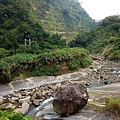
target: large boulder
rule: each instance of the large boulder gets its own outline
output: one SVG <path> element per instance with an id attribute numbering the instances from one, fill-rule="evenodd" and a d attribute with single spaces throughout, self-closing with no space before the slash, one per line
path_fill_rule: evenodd
<path id="1" fill-rule="evenodd" d="M 83 84 L 74 83 L 70 83 L 70 84 L 62 86 L 56 93 L 53 101 L 53 105 L 54 111 L 58 113 L 59 114 L 67 116 L 69 116 L 74 113 L 75 113 L 84 108 L 87 103 L 89 96 L 87 90 L 84 86 Z"/>

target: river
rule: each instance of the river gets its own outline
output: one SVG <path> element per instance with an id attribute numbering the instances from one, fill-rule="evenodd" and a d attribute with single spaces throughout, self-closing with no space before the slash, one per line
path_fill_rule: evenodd
<path id="1" fill-rule="evenodd" d="M 3 85 L 0 85 L 0 96 L 1 98 L 5 95 L 12 93 L 13 91 L 17 91 L 23 89 L 30 89 L 43 85 L 47 84 L 63 82 L 63 81 L 82 82 L 85 84 L 88 89 L 89 94 L 92 91 L 99 91 L 99 93 L 102 89 L 105 93 L 106 89 L 109 93 L 114 92 L 116 92 L 117 93 L 120 89 L 119 90 L 120 86 L 120 63 L 109 61 L 102 61 L 96 60 L 93 65 L 92 65 L 88 68 L 72 73 L 67 74 L 58 76 L 47 76 L 35 77 L 27 78 L 22 80 L 16 81 L 12 81 L 11 83 Z M 37 108 L 40 108 L 44 106 L 45 108 L 41 111 L 42 116 L 44 116 L 46 120 L 47 119 L 69 119 L 74 120 L 72 119 L 81 120 L 114 120 L 111 118 L 107 117 L 103 114 L 98 113 L 94 111 L 90 108 L 87 108 L 83 109 L 83 111 L 77 114 L 72 116 L 69 118 L 65 118 L 58 115 L 54 112 L 52 107 L 51 106 L 50 102 L 53 100 L 50 98 L 43 102 L 43 104 L 36 108 L 32 106 L 28 114 L 31 115 L 39 109 Z M 116 87 L 113 88 L 114 85 L 116 85 L 115 83 L 117 83 L 118 87 L 114 86 Z M 99 95 L 94 95 L 94 97 L 97 97 Z M 38 116 L 40 116 L 40 113 L 39 114 Z M 45 107 L 46 105 L 48 107 Z M 35 119 L 38 120 L 38 119 L 39 118 Z M 46 112 L 47 111 L 49 112 Z"/>
<path id="2" fill-rule="evenodd" d="M 97 101 L 102 98 L 101 94 L 103 94 L 103 96 L 109 96 L 110 93 L 112 96 L 117 95 L 119 95 L 120 87 L 120 82 L 119 84 L 120 76 L 120 67 L 118 63 L 116 63 L 109 61 L 110 62 L 106 62 L 103 66 L 102 64 L 100 69 L 94 69 L 91 74 L 88 74 L 87 77 L 91 78 L 89 83 L 87 78 L 87 81 L 86 86 L 90 95 L 90 98 L 94 97 Z M 29 116 L 32 112 L 33 115 L 33 110 L 35 113 L 38 109 L 43 107 L 44 106 L 45 108 L 39 112 L 38 113 L 36 116 L 37 120 L 41 115 L 44 119 L 53 120 L 51 119 L 57 120 L 61 119 L 62 120 L 96 120 L 120 120 L 120 118 L 114 117 L 114 118 L 106 116 L 104 113 L 100 113 L 96 112 L 89 107 L 85 107 L 83 110 L 76 114 L 66 118 L 66 117 L 61 116 L 57 114 L 53 111 L 53 108 L 51 104 L 50 103 L 53 99 L 49 98 L 51 99 L 48 99 L 42 104 L 40 106 L 36 108 L 32 108 L 28 114 Z M 92 92 L 96 92 L 96 95 L 95 93 L 92 97 Z M 96 78 L 99 78 L 99 80 L 96 80 Z M 98 66 L 97 66 L 94 68 L 98 68 Z M 100 80 L 100 78 L 101 76 L 102 80 Z M 74 74 L 71 76 L 75 76 Z"/>

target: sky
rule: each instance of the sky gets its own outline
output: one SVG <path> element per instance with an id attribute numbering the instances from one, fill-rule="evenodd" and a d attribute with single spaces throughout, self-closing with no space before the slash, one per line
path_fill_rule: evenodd
<path id="1" fill-rule="evenodd" d="M 100 20 L 105 18 L 105 17 L 113 15 L 118 15 L 116 14 L 120 15 L 120 0 L 78 0 L 81 4 L 81 5 L 89 15 L 92 19 L 96 20 Z"/>

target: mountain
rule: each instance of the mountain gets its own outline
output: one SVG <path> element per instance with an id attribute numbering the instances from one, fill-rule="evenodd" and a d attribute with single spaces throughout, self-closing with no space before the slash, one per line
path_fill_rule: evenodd
<path id="1" fill-rule="evenodd" d="M 89 29 L 95 26 L 95 21 L 91 18 L 90 17 L 87 13 L 81 6 L 79 2 L 75 0 L 30 0 L 31 2 L 31 11 L 33 12 L 33 16 L 35 20 L 39 23 L 41 22 L 42 25 L 45 30 L 54 33 L 63 34 L 64 37 L 62 38 L 68 39 L 72 39 L 76 34 L 81 33 L 87 29 Z"/>
<path id="2" fill-rule="evenodd" d="M 37 51 L 35 52 L 39 53 L 41 49 L 42 52 L 45 49 L 49 49 L 60 48 L 64 47 L 66 43 L 65 42 L 64 40 L 61 40 L 61 36 L 60 36 L 57 34 L 51 34 L 45 31 L 40 24 L 34 20 L 34 15 L 31 8 L 32 5 L 31 0 L 0 0 L 0 39 L 0 47 L 8 50 L 12 50 L 14 51 L 19 48 L 20 48 L 19 51 L 23 51 L 23 50 L 27 49 L 27 51 L 31 51 L 30 48 L 25 48 L 28 46 L 23 46 L 26 38 L 27 40 L 31 39 L 31 47 L 33 48 L 32 52 L 33 52 Z M 0 54 L 2 54 L 1 52 Z M 2 50 L 3 52 L 3 49 Z"/>
<path id="3" fill-rule="evenodd" d="M 68 40 L 68 41 L 73 39 L 78 33 L 81 33 L 95 26 L 95 21 L 89 17 L 89 16 L 86 12 L 76 0 L 0 0 L 0 27 L 1 25 L 0 32 L 0 47 L 2 47 L 6 49 L 10 49 L 17 48 L 19 43 L 23 43 L 23 42 L 25 38 L 29 39 L 44 39 L 49 35 L 46 33 L 52 34 L 56 34 L 62 35 L 62 39 Z M 40 37 L 41 38 L 35 38 L 35 34 Z M 44 33 L 48 35 L 46 35 L 42 34 Z M 40 32 L 37 31 L 39 30 Z"/>
<path id="4" fill-rule="evenodd" d="M 111 16 L 107 17 L 99 22 L 97 27 L 81 35 L 78 35 L 75 40 L 70 42 L 69 45 L 72 47 L 76 46 L 80 46 L 84 47 L 90 51 L 92 53 L 100 53 L 104 55 L 106 56 L 104 57 L 114 60 L 120 60 L 120 16 L 118 15 L 113 15 L 115 16 Z"/>

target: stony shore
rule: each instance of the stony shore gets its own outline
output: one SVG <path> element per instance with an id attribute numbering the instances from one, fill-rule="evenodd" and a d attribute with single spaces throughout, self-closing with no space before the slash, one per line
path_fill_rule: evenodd
<path id="1" fill-rule="evenodd" d="M 25 80 L 14 81 L 8 84 L 4 85 L 0 85 L 0 106 L 4 109 L 14 108 L 15 110 L 16 111 L 22 113 L 24 116 L 28 111 L 30 106 L 33 105 L 38 106 L 42 103 L 41 102 L 48 98 L 52 96 L 54 96 L 54 94 L 62 84 L 67 84 L 70 82 L 75 82 L 82 83 L 87 86 L 85 87 L 92 88 L 98 86 L 103 86 L 101 85 L 116 83 L 120 82 L 120 63 L 109 61 L 103 61 L 102 59 L 94 58 L 93 57 L 94 61 L 93 64 L 88 68 L 79 70 L 78 72 L 71 73 L 55 77 L 53 76 L 52 76 L 32 77 Z M 93 99 L 91 95 L 90 99 Z"/>

